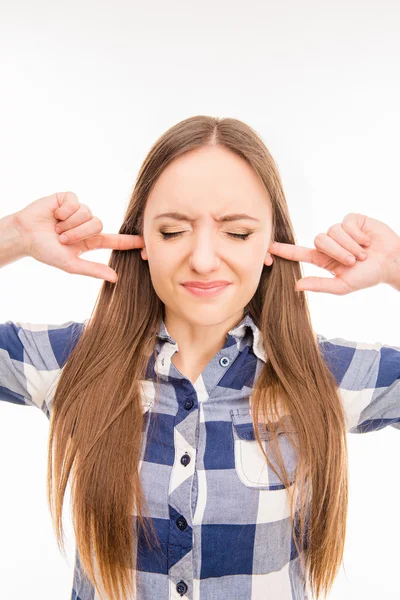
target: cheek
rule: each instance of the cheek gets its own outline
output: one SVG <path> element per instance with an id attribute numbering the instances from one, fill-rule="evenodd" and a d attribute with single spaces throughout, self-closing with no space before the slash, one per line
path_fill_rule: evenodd
<path id="1" fill-rule="evenodd" d="M 170 282 L 174 272 L 174 255 L 162 245 L 158 243 L 150 242 L 150 244 L 146 245 L 146 252 L 149 269 L 151 277 L 154 287 L 165 287 Z"/>
<path id="2" fill-rule="evenodd" d="M 240 273 L 242 282 L 247 286 L 255 290 L 259 283 L 264 264 L 265 257 L 267 250 L 265 243 L 261 242 L 260 243 L 248 245 L 247 247 L 242 249 L 237 255 L 237 259 L 235 263 L 237 269 Z"/>
<path id="3" fill-rule="evenodd" d="M 235 249 L 234 255 L 236 263 L 243 269 L 249 270 L 249 274 L 251 272 L 257 271 L 262 264 L 263 264 L 267 248 L 264 244 L 260 242 L 251 244 L 252 243 L 244 242 L 241 247 Z"/>
<path id="4" fill-rule="evenodd" d="M 146 243 L 146 247 L 148 259 L 150 261 L 154 264 L 159 263 L 166 265 L 173 255 L 170 248 L 168 248 L 168 244 L 163 243 L 162 241 L 154 240 L 149 240 L 151 241 Z"/>
<path id="5" fill-rule="evenodd" d="M 161 301 L 165 303 L 170 294 L 169 286 L 170 282 L 170 274 L 166 269 L 163 262 L 153 257 L 148 259 L 148 264 L 151 281 L 155 292 Z"/>

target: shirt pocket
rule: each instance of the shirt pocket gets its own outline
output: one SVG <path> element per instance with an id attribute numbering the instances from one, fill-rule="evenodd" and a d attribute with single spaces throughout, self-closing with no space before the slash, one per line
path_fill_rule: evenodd
<path id="1" fill-rule="evenodd" d="M 236 474 L 241 482 L 247 487 L 263 490 L 275 491 L 284 489 L 286 487 L 268 464 L 257 442 L 251 415 L 248 408 L 230 410 L 234 443 L 234 461 Z M 282 454 L 283 462 L 288 475 L 290 485 L 294 484 L 298 462 L 296 450 L 293 446 L 288 433 L 294 438 L 296 434 L 291 416 L 285 415 L 282 419 L 282 425 L 278 426 L 276 431 L 277 442 L 270 441 L 273 435 L 271 431 L 266 431 L 260 426 L 259 431 L 263 447 L 269 459 L 279 473 L 280 469 L 278 461 L 274 457 L 271 449 L 273 444 L 277 443 Z"/>

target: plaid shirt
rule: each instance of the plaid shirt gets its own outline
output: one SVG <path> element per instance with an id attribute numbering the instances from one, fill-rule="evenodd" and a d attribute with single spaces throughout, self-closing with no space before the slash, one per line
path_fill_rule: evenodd
<path id="1" fill-rule="evenodd" d="M 149 550 L 140 536 L 136 553 L 137 600 L 172 599 L 211 600 L 228 598 L 232 600 L 304 600 L 309 596 L 291 535 L 287 493 L 273 471 L 267 465 L 255 439 L 250 411 L 251 391 L 266 358 L 259 329 L 246 313 L 241 322 L 227 333 L 224 347 L 212 358 L 194 384 L 177 370 L 170 358 L 179 348 L 162 321 L 156 341 L 157 359 L 151 356 L 143 386 L 143 407 L 145 423 L 140 471 L 142 486 L 163 551 Z M 338 384 L 346 415 L 347 432 L 361 433 L 377 430 L 389 425 L 400 429 L 400 347 L 352 342 L 340 338 L 328 339 L 316 333 L 321 351 Z M 8 321 L 0 326 L 0 400 L 38 407 L 49 417 L 57 379 L 85 324 L 70 321 L 60 325 L 38 325 Z M 76 550 L 71 600 L 99 600 L 99 596 L 82 571 Z M 296 460 L 285 433 L 280 433 L 279 442 L 289 474 L 295 472 Z M 161 396 L 154 402 L 155 369 L 160 374 Z M 262 441 L 268 452 L 268 437 Z"/>

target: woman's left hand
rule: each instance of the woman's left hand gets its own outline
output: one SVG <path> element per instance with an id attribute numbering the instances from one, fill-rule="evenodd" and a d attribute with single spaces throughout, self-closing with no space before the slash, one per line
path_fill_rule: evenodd
<path id="1" fill-rule="evenodd" d="M 356 213 L 349 213 L 344 217 L 343 221 L 330 227 L 327 232 L 318 234 L 314 241 L 316 249 L 312 249 L 291 244 L 276 242 L 272 242 L 268 250 L 272 254 L 289 260 L 307 262 L 327 270 L 334 275 L 334 278 L 318 277 L 305 277 L 298 280 L 294 289 L 330 293 L 338 295 L 343 295 L 382 283 L 387 283 L 397 288 L 400 281 L 400 236 L 393 231 L 388 225 L 378 220 Z M 356 257 L 352 264 L 345 262 L 349 255 Z M 366 253 L 366 258 L 360 257 L 362 252 Z"/>

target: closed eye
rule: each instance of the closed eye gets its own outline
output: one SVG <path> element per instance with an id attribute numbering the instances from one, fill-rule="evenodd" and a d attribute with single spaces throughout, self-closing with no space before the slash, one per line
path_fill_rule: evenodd
<path id="1" fill-rule="evenodd" d="M 238 239 L 247 240 L 251 234 L 252 233 L 242 234 L 238 234 L 226 232 L 227 234 L 228 235 L 236 239 Z M 170 233 L 161 231 L 160 233 L 161 233 L 164 239 L 167 239 L 175 237 L 185 232 L 174 232 Z"/>

